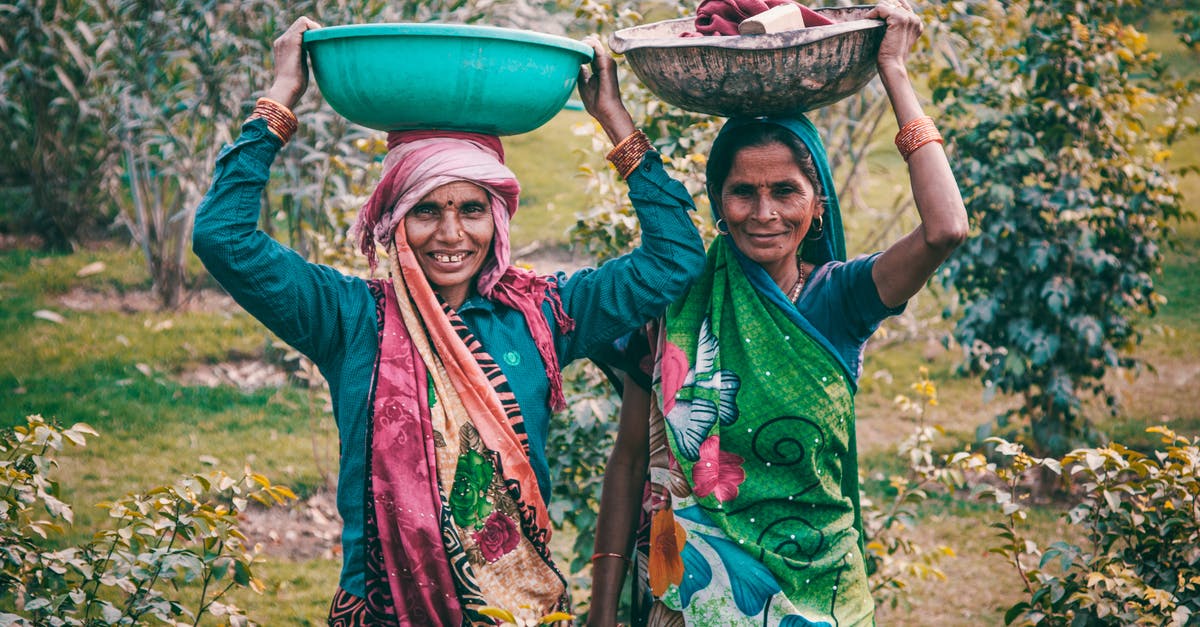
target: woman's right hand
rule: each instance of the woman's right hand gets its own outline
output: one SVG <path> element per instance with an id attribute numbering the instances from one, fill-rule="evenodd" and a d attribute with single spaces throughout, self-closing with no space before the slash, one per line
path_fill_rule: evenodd
<path id="1" fill-rule="evenodd" d="M 582 41 L 593 48 L 594 54 L 592 62 L 588 65 L 581 66 L 577 83 L 580 97 L 588 113 L 599 122 L 614 145 L 634 132 L 635 128 L 631 116 L 621 100 L 615 62 L 596 35 L 590 35 Z"/>
<path id="2" fill-rule="evenodd" d="M 264 96 L 292 109 L 306 90 L 309 78 L 308 73 L 307 55 L 302 46 L 303 33 L 308 30 L 321 28 L 320 24 L 303 16 L 294 21 L 288 29 L 273 42 L 275 77 L 272 85 Z"/>

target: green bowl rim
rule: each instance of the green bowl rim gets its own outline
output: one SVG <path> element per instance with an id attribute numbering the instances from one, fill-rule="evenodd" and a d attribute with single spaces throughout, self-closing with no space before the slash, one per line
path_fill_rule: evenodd
<path id="1" fill-rule="evenodd" d="M 303 32 L 303 42 L 307 44 L 317 41 L 355 37 L 365 37 L 399 35 L 432 36 L 446 36 L 450 37 L 496 39 L 529 43 L 563 49 L 580 54 L 589 62 L 592 58 L 595 51 L 587 44 L 565 37 L 533 31 L 481 25 L 442 24 L 436 23 L 374 23 L 324 27 Z"/>

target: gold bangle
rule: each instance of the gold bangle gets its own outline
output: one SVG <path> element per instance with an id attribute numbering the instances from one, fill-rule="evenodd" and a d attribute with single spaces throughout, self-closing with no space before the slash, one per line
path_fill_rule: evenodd
<path id="1" fill-rule="evenodd" d="M 621 554 L 616 553 L 604 552 L 595 552 L 591 558 L 593 562 L 599 558 L 617 558 L 622 560 L 627 563 L 629 562 L 629 558 Z"/>
<path id="2" fill-rule="evenodd" d="M 248 119 L 262 118 L 266 121 L 269 130 L 278 137 L 285 144 L 289 141 L 298 128 L 298 122 L 295 114 L 284 105 L 269 98 L 263 97 L 258 99 L 252 112 Z"/>
<path id="3" fill-rule="evenodd" d="M 899 151 L 906 162 L 915 151 L 927 144 L 933 142 L 944 144 L 944 140 L 930 116 L 921 116 L 910 121 L 901 127 L 895 138 L 895 143 Z"/>
<path id="4" fill-rule="evenodd" d="M 641 130 L 636 130 L 623 139 L 610 151 L 606 157 L 615 167 L 622 178 L 626 179 L 635 169 L 652 147 L 648 138 Z"/>

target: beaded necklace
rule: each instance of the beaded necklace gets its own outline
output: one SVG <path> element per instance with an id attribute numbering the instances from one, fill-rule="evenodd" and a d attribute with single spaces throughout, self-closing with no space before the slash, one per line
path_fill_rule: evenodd
<path id="1" fill-rule="evenodd" d="M 799 277 L 789 292 L 788 297 L 791 302 L 796 303 L 805 283 L 806 278 L 805 273 L 805 268 L 803 262 L 798 260 Z"/>

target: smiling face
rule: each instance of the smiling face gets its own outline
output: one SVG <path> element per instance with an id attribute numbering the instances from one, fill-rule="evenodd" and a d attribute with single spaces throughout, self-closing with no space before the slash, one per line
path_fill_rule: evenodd
<path id="1" fill-rule="evenodd" d="M 444 300 L 456 309 L 467 298 L 490 253 L 495 227 L 489 196 L 485 190 L 471 182 L 459 181 L 438 187 L 421 199 L 403 218 L 408 243 L 428 281 Z"/>
<path id="2" fill-rule="evenodd" d="M 740 251 L 759 264 L 777 281 L 798 275 L 796 255 L 812 222 L 818 206 L 813 184 L 797 164 L 793 151 L 781 143 L 770 143 L 762 145 L 743 147 L 736 153 L 720 191 L 720 212 L 727 225 L 729 235 Z"/>

